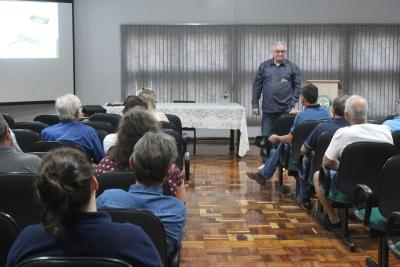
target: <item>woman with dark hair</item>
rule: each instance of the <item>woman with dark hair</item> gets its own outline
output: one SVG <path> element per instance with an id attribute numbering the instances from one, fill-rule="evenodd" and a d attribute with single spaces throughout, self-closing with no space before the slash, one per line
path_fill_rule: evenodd
<path id="1" fill-rule="evenodd" d="M 160 130 L 159 122 L 154 119 L 151 112 L 139 108 L 135 108 L 132 110 L 127 112 L 120 122 L 118 133 L 118 137 L 116 145 L 109 151 L 108 155 L 99 162 L 96 168 L 95 173 L 96 176 L 102 173 L 118 170 L 130 170 L 129 159 L 138 140 L 147 132 L 159 132 Z M 177 166 L 173 163 L 170 173 L 167 178 L 167 180 L 169 187 L 170 195 L 175 196 L 184 202 L 185 200 L 185 195 L 184 178 L 182 173 Z"/>
<path id="2" fill-rule="evenodd" d="M 152 242 L 140 227 L 130 224 L 113 223 L 110 216 L 106 213 L 97 211 L 95 197 L 98 183 L 93 173 L 91 164 L 81 152 L 70 148 L 61 148 L 53 152 L 44 158 L 38 172 L 38 176 L 35 186 L 43 208 L 42 224 L 29 226 L 22 231 L 10 250 L 7 261 L 7 267 L 13 267 L 22 260 L 44 256 L 70 256 L 93 257 L 105 257 L 121 259 L 135 266 L 162 266 L 161 260 Z"/>

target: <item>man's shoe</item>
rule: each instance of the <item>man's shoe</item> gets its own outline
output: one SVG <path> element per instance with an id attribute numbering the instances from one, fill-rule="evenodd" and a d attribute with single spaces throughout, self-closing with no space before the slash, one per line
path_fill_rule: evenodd
<path id="1" fill-rule="evenodd" d="M 259 172 L 247 172 L 247 175 L 249 178 L 254 180 L 261 185 L 265 185 L 266 181 L 267 180 L 263 178 Z"/>
<path id="2" fill-rule="evenodd" d="M 317 221 L 320 225 L 321 226 L 325 229 L 331 231 L 337 228 L 340 228 L 340 222 L 334 223 L 331 222 L 328 215 L 324 213 L 318 212 L 317 212 L 315 217 Z"/>

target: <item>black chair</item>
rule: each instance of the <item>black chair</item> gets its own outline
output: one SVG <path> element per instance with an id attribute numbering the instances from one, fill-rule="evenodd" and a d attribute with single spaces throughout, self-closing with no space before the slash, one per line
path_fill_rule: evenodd
<path id="1" fill-rule="evenodd" d="M 41 135 L 41 131 L 49 126 L 49 125 L 46 124 L 38 121 L 34 121 L 32 122 L 15 122 L 12 128 L 13 129 L 28 129 L 36 132 Z"/>
<path id="2" fill-rule="evenodd" d="M 37 132 L 27 129 L 14 129 L 13 132 L 14 133 L 19 146 L 23 152 L 30 152 L 30 149 L 33 144 L 40 141 L 40 136 Z"/>
<path id="3" fill-rule="evenodd" d="M 122 117 L 122 116 L 118 114 L 104 113 L 96 113 L 89 118 L 90 121 L 102 121 L 109 122 L 113 127 L 113 132 L 116 132 L 118 128 L 119 123 Z"/>
<path id="4" fill-rule="evenodd" d="M 87 120 L 89 121 L 83 121 L 82 123 L 91 127 L 97 130 L 102 130 L 108 133 L 113 133 L 114 131 L 114 127 L 111 123 L 104 121 L 93 121 Z"/>
<path id="5" fill-rule="evenodd" d="M 113 221 L 120 223 L 131 223 L 140 226 L 153 242 L 153 243 L 159 254 L 161 259 L 165 266 L 170 266 L 168 263 L 168 255 L 166 243 L 166 238 L 163 225 L 159 219 L 152 213 L 148 211 L 135 209 L 101 209 L 101 211 L 107 211 L 111 216 Z"/>
<path id="6" fill-rule="evenodd" d="M 112 171 L 112 172 L 108 172 L 100 174 L 97 178 L 99 185 L 99 187 L 96 193 L 96 196 L 98 196 L 106 190 L 109 189 L 121 189 L 127 191 L 131 185 L 136 183 L 136 177 L 133 171 Z"/>
<path id="7" fill-rule="evenodd" d="M 185 172 L 185 179 L 188 180 L 190 179 L 190 156 L 188 151 L 184 153 L 183 148 L 183 141 L 180 135 L 173 129 L 166 128 L 162 128 L 162 131 L 170 135 L 175 139 L 177 147 L 178 157 L 176 160 L 176 164 L 177 166 L 180 170 Z"/>
<path id="8" fill-rule="evenodd" d="M 89 117 L 95 114 L 96 113 L 106 113 L 106 109 L 104 108 L 100 105 L 83 105 L 82 108 L 82 113 L 87 117 Z"/>
<path id="9" fill-rule="evenodd" d="M 60 122 L 59 116 L 55 114 L 42 114 L 44 115 L 39 115 L 34 118 L 33 121 L 37 121 L 42 122 L 50 126 L 57 124 Z"/>
<path id="10" fill-rule="evenodd" d="M 8 253 L 17 237 L 19 233 L 19 229 L 14 220 L 11 216 L 5 213 L 1 212 L 0 213 L 0 237 L 1 235 L 0 242 L 0 266 L 6 266 L 7 257 Z"/>
<path id="11" fill-rule="evenodd" d="M 396 154 L 400 154 L 400 131 L 395 131 L 397 132 L 392 132 L 392 136 L 394 144 L 396 150 Z"/>
<path id="12" fill-rule="evenodd" d="M 283 168 L 286 168 L 288 171 L 288 175 L 294 177 L 296 181 L 296 197 L 299 191 L 298 171 L 297 167 L 299 159 L 301 152 L 300 153 L 301 146 L 308 137 L 312 131 L 321 121 L 308 121 L 302 121 L 296 125 L 293 131 L 293 137 L 291 145 L 284 144 L 280 146 L 282 148 L 275 153 L 280 153 L 280 159 L 278 163 L 279 173 L 279 183 L 284 193 L 289 193 L 289 188 L 283 186 Z"/>
<path id="13" fill-rule="evenodd" d="M 103 144 L 103 142 L 105 138 L 109 133 L 103 130 L 97 129 L 95 129 L 97 135 L 99 139 L 101 144 Z"/>
<path id="14" fill-rule="evenodd" d="M 396 257 L 398 260 L 400 257 L 400 212 L 396 211 L 391 214 L 388 221 L 387 226 L 385 233 L 385 237 L 387 241 L 387 244 L 389 248 Z"/>
<path id="15" fill-rule="evenodd" d="M 289 133 L 290 129 L 292 126 L 296 115 L 292 114 L 287 114 L 280 116 L 276 121 L 273 127 L 272 133 L 279 135 L 285 135 Z"/>
<path id="16" fill-rule="evenodd" d="M 98 257 L 39 257 L 20 262 L 16 267 L 135 267 L 122 260 L 112 258 Z"/>
<path id="17" fill-rule="evenodd" d="M 323 157 L 327 149 L 334 134 L 334 132 L 325 132 L 319 136 L 314 149 L 311 153 L 307 156 L 300 155 L 298 165 L 298 169 L 303 168 L 303 172 L 298 172 L 299 176 L 299 179 L 303 179 L 309 190 L 313 190 L 313 183 L 312 178 L 315 172 L 321 168 Z"/>
<path id="18" fill-rule="evenodd" d="M 165 114 L 168 119 L 171 123 L 173 123 L 175 131 L 182 137 L 183 143 L 183 152 L 186 153 L 187 151 L 187 134 L 185 133 L 183 133 L 181 120 L 180 119 L 177 115 L 171 114 Z"/>
<path id="19" fill-rule="evenodd" d="M 185 131 L 192 131 L 193 133 L 193 154 L 196 154 L 196 141 L 197 143 L 196 129 L 193 127 L 182 127 L 182 130 Z M 183 100 L 174 100 L 173 103 L 195 103 L 195 101 Z"/>
<path id="20" fill-rule="evenodd" d="M 34 191 L 34 184 L 36 175 L 32 173 L 21 173 L 13 172 L 11 173 L 0 173 L 0 211 L 7 213 L 15 220 L 20 229 L 32 224 L 36 224 L 40 223 L 40 206 L 36 199 L 36 195 Z"/>
<path id="21" fill-rule="evenodd" d="M 386 231 L 389 229 L 388 235 L 392 237 L 395 232 L 399 233 L 399 221 L 396 225 L 396 218 L 391 218 L 391 214 L 396 211 L 400 211 L 400 198 L 399 194 L 400 182 L 399 178 L 400 168 L 400 154 L 386 161 L 380 175 L 376 177 L 378 184 L 376 188 L 372 188 L 364 183 L 357 185 L 354 191 L 353 200 L 353 206 L 355 215 L 371 230 L 378 234 L 379 238 L 378 255 L 378 264 L 371 258 L 367 258 L 366 261 L 367 266 L 378 266 L 385 267 L 389 266 L 388 249 L 388 242 L 386 238 Z M 390 218 L 392 219 L 391 223 L 387 223 Z M 392 248 L 396 245 L 392 243 Z M 388 240 L 393 240 L 392 238 Z"/>
<path id="22" fill-rule="evenodd" d="M 15 122 L 15 121 L 11 115 L 4 113 L 2 113 L 2 115 L 5 120 L 10 128 L 12 128 Z"/>
<path id="23" fill-rule="evenodd" d="M 340 231 L 336 232 L 340 239 L 349 247 L 351 251 L 355 251 L 355 244 L 349 239 L 348 228 L 348 209 L 352 208 L 353 198 L 353 191 L 356 185 L 361 184 L 365 184 L 374 192 L 378 192 L 379 181 L 380 173 L 386 161 L 395 154 L 394 146 L 387 143 L 365 142 L 357 142 L 346 146 L 341 155 L 339 167 L 337 174 L 337 185 L 341 194 L 334 199 L 330 198 L 330 186 L 331 180 L 328 167 L 322 166 L 320 170 L 319 180 L 321 192 L 332 201 L 332 207 L 340 210 Z"/>
<path id="24" fill-rule="evenodd" d="M 87 155 L 89 161 L 92 161 L 92 158 L 86 150 L 77 144 L 71 142 L 63 141 L 39 141 L 31 146 L 30 151 L 31 152 L 49 152 L 54 149 L 62 147 L 67 147 L 72 148 L 78 150 L 86 155 Z"/>

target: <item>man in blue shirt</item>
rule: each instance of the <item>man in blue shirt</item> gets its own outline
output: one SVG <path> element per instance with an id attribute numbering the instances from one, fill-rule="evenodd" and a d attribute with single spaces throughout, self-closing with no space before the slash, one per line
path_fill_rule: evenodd
<path id="1" fill-rule="evenodd" d="M 342 95 L 334 98 L 332 109 L 333 117 L 331 121 L 319 124 L 311 133 L 307 139 L 304 143 L 301 148 L 301 153 L 307 157 L 315 148 L 319 137 L 324 133 L 330 132 L 334 132 L 338 129 L 349 125 L 349 124 L 344 117 L 345 102 L 350 97 L 347 95 Z M 302 179 L 299 179 L 300 197 L 302 202 L 306 202 L 310 200 L 311 194 L 310 190 L 307 187 L 306 181 Z M 310 178 L 312 181 L 312 177 L 315 171 L 313 165 L 310 168 L 310 177 L 305 177 L 305 179 Z"/>
<path id="2" fill-rule="evenodd" d="M 254 115 L 260 115 L 259 100 L 262 93 L 262 135 L 266 135 L 270 134 L 277 118 L 293 109 L 299 99 L 301 83 L 301 72 L 297 65 L 286 59 L 285 59 L 287 50 L 286 45 L 280 41 L 274 44 L 272 51 L 273 58 L 262 63 L 259 67 L 253 84 L 252 97 L 252 111 Z M 261 157 L 264 162 L 266 158 L 261 148 Z"/>
<path id="3" fill-rule="evenodd" d="M 396 115 L 393 119 L 389 120 L 387 120 L 382 124 L 388 126 L 392 133 L 393 132 L 400 131 L 400 100 L 399 98 L 396 108 Z"/>
<path id="4" fill-rule="evenodd" d="M 137 142 L 130 160 L 131 167 L 135 170 L 136 178 L 136 184 L 131 185 L 128 192 L 118 189 L 113 189 L 107 190 L 97 198 L 97 204 L 99 208 L 131 208 L 148 210 L 154 213 L 164 225 L 168 250 L 169 254 L 171 255 L 180 249 L 180 245 L 183 234 L 186 211 L 185 205 L 175 197 L 162 195 L 162 185 L 166 177 L 177 154 L 175 141 L 167 134 L 160 132 L 156 133 L 148 132 Z"/>
<path id="5" fill-rule="evenodd" d="M 295 127 L 299 122 L 310 120 L 325 120 L 330 118 L 330 115 L 328 111 L 325 107 L 321 107 L 317 102 L 318 98 L 318 88 L 312 84 L 308 84 L 301 88 L 301 102 L 305 109 L 301 112 L 296 115 L 295 119 L 290 131 L 287 135 L 279 136 L 274 134 L 270 136 L 268 140 L 275 145 L 280 144 L 276 150 L 279 151 L 279 146 L 284 145 L 281 143 L 291 144 L 293 136 L 292 134 Z M 263 167 L 256 172 L 247 172 L 248 177 L 256 181 L 260 184 L 264 185 L 266 181 L 272 177 L 278 164 L 279 158 L 279 153 L 275 152 L 265 163 Z"/>
<path id="6" fill-rule="evenodd" d="M 96 164 L 105 156 L 104 150 L 96 132 L 92 127 L 83 124 L 79 122 L 82 118 L 81 107 L 81 103 L 78 97 L 72 94 L 67 94 L 57 98 L 55 106 L 58 115 L 60 119 L 60 123 L 54 125 L 46 128 L 41 133 L 41 140 L 46 141 L 67 141 L 75 143 L 82 147 L 91 157 Z"/>

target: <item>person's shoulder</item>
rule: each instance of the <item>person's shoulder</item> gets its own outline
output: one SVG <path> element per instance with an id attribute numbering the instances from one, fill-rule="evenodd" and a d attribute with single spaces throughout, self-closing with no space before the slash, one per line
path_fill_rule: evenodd
<path id="1" fill-rule="evenodd" d="M 46 236 L 50 235 L 46 232 L 41 224 L 36 224 L 34 225 L 30 225 L 23 229 L 20 233 L 18 237 L 18 240 L 26 241 L 33 240 L 36 242 L 38 239 L 42 239 L 44 237 L 42 236 Z"/>

